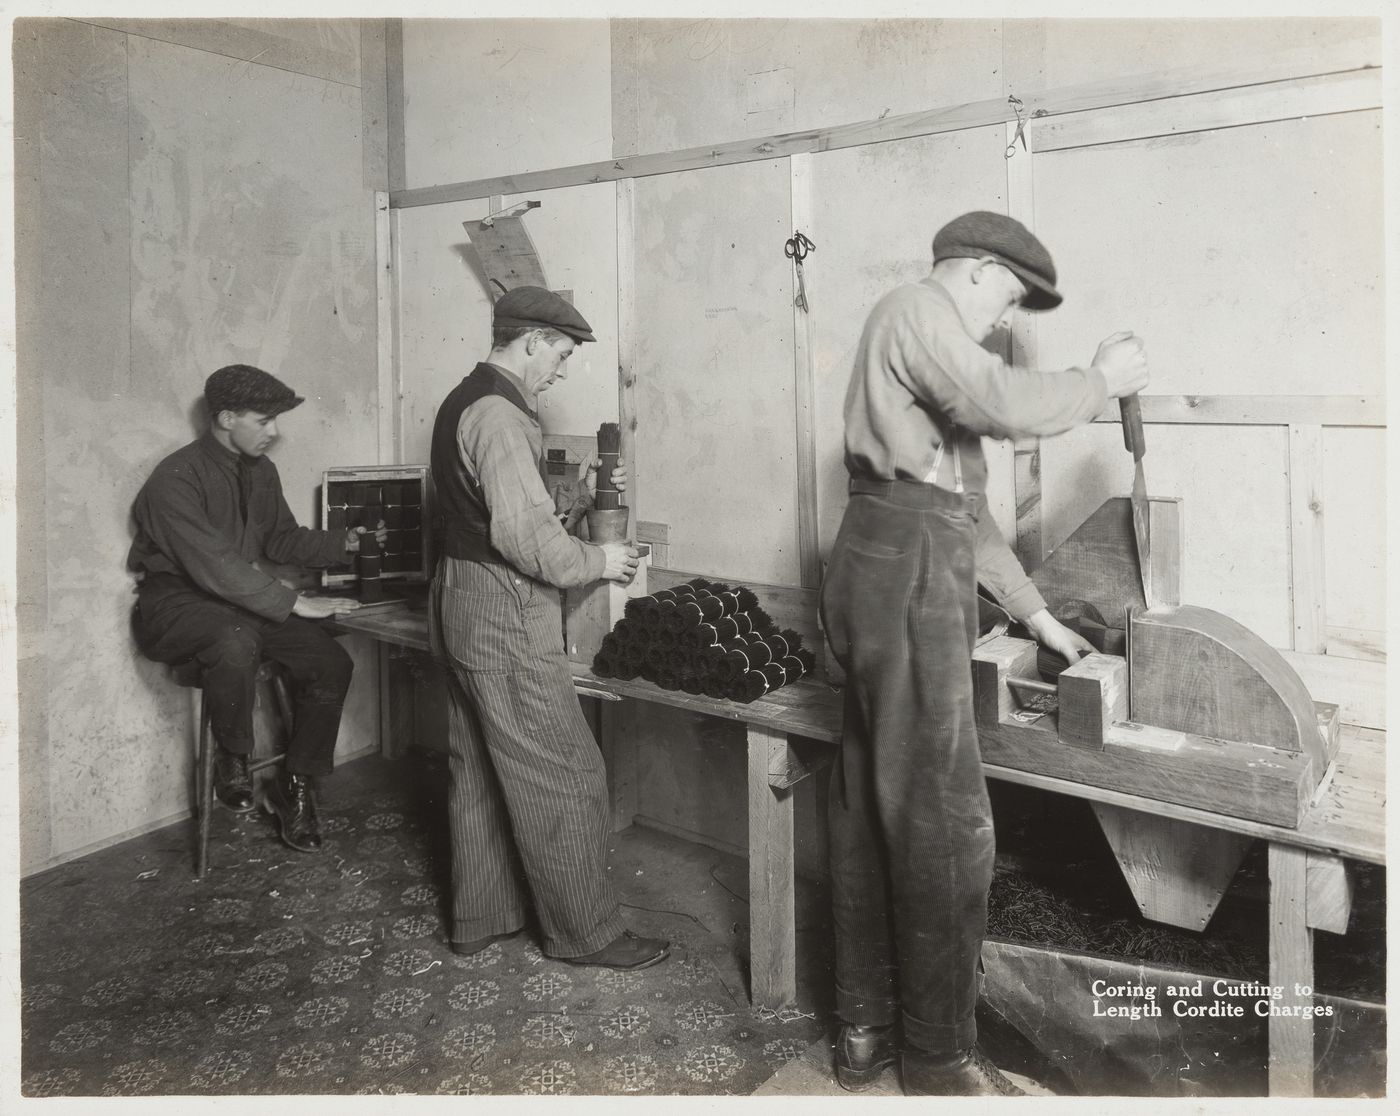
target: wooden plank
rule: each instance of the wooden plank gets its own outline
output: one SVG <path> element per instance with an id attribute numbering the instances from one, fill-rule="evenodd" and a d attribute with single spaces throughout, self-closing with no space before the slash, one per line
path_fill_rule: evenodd
<path id="1" fill-rule="evenodd" d="M 751 1000 L 755 1006 L 779 1010 L 796 1000 L 793 804 L 791 790 L 778 790 L 768 785 L 769 773 L 783 764 L 788 750 L 787 736 L 750 725 L 747 735 L 748 763 Z"/>
<path id="2" fill-rule="evenodd" d="M 619 454 L 628 467 L 628 488 L 625 505 L 635 510 L 629 520 L 629 538 L 636 540 L 641 505 L 638 463 L 635 458 L 638 415 L 635 390 L 637 360 L 636 262 L 635 255 L 636 215 L 634 182 L 619 181 L 616 188 L 617 297 L 618 347 L 618 407 L 620 431 Z"/>
<path id="3" fill-rule="evenodd" d="M 1386 662 L 1366 661 L 1329 655 L 1314 655 L 1282 650 L 1280 655 L 1298 675 L 1314 700 L 1339 705 L 1343 723 L 1367 728 L 1382 729 L 1386 728 Z"/>
<path id="4" fill-rule="evenodd" d="M 1127 106 L 1060 115 L 1037 124 L 1036 150 L 1043 152 L 1271 122 L 1381 108 L 1381 71 L 1377 69 L 1323 75 L 1239 88 L 1174 97 Z"/>
<path id="5" fill-rule="evenodd" d="M 378 399 L 377 417 L 378 453 L 377 461 L 381 464 L 398 463 L 400 448 L 397 437 L 400 404 L 394 358 L 394 335 L 395 273 L 393 263 L 388 196 L 387 191 L 376 191 L 374 195 L 375 212 L 376 278 L 376 347 Z"/>
<path id="6" fill-rule="evenodd" d="M 384 24 L 386 79 L 386 103 L 388 135 L 388 181 L 392 205 L 397 208 L 393 200 L 393 192 L 407 188 L 407 168 L 405 138 L 405 97 L 403 73 L 403 19 L 385 19 Z"/>
<path id="7" fill-rule="evenodd" d="M 1071 793 L 1097 801 L 1103 797 L 1090 788 L 1109 788 L 1162 802 L 1194 807 L 1214 813 L 1289 828 L 1297 826 L 1318 780 L 1305 754 L 1218 740 L 1182 733 L 1174 748 L 1155 747 L 1151 740 L 1140 743 L 1114 732 L 1100 751 L 1060 743 L 1053 714 L 1029 726 L 1011 721 L 995 726 L 978 726 L 983 763 L 1059 777 L 1085 787 Z"/>
<path id="8" fill-rule="evenodd" d="M 1332 625 L 1326 627 L 1326 654 L 1336 657 L 1386 662 L 1386 634 L 1383 630 L 1361 629 Z"/>
<path id="9" fill-rule="evenodd" d="M 1309 852 L 1307 856 L 1306 882 L 1307 890 L 1307 926 L 1312 929 L 1320 929 L 1339 934 L 1346 934 L 1352 906 L 1353 894 L 1352 878 L 1343 859 L 1332 855 Z"/>
<path id="10" fill-rule="evenodd" d="M 1171 818 L 1156 817 L 1107 803 L 1093 803 L 1093 810 L 1143 916 L 1155 921 L 1199 932 L 1205 929 L 1253 841 L 1250 837 L 1205 827 Z"/>
<path id="11" fill-rule="evenodd" d="M 700 169 L 989 126 L 1016 120 L 1017 112 L 1006 98 L 997 98 L 825 128 L 608 160 L 526 173 L 393 192 L 390 203 L 397 208 L 450 203 L 482 198 L 494 193 L 520 193 Z M 1279 63 L 1251 72 L 1188 68 L 1165 71 L 1147 76 L 1133 75 L 1021 95 L 1020 112 L 1027 117 L 1070 113 L 1310 76 L 1316 72 L 1305 59 Z M 1369 55 L 1346 70 L 1379 63 L 1380 59 Z M 1336 63 L 1327 65 L 1323 72 L 1334 72 Z"/>
<path id="12" fill-rule="evenodd" d="M 635 700 L 599 701 L 599 742 L 607 770 L 613 832 L 620 832 L 633 824 L 638 808 L 638 786 L 636 704 Z"/>
<path id="13" fill-rule="evenodd" d="M 1266 746 L 1304 754 L 1312 762 L 1315 786 L 1327 763 L 1312 696 L 1280 654 L 1243 625 L 1215 611 L 1190 605 L 1153 609 L 1133 616 L 1129 638 L 1130 704 L 1134 721 L 1201 736 Z"/>
<path id="14" fill-rule="evenodd" d="M 1325 426 L 1384 427 L 1387 423 L 1385 398 L 1376 396 L 1323 396 L 1279 395 L 1274 396 L 1200 395 L 1141 395 L 1140 399 L 1143 419 L 1147 423 L 1175 423 L 1195 425 L 1289 425 L 1295 423 L 1309 423 Z M 1121 419 L 1118 403 L 1114 399 L 1094 421 L 1101 423 L 1120 423 Z"/>
<path id="15" fill-rule="evenodd" d="M 1307 927 L 1307 851 L 1278 843 L 1270 843 L 1268 856 L 1270 888 L 1269 983 L 1284 990 L 1278 1005 L 1285 1006 L 1311 1005 L 1314 974 L 1312 931 Z M 1269 1018 L 1269 1092 L 1271 1096 L 1311 1096 L 1313 1091 L 1313 1022 L 1310 1017 L 1281 1015 Z"/>
<path id="16" fill-rule="evenodd" d="M 815 289 L 812 281 L 813 269 L 805 269 L 803 283 L 806 291 L 807 309 L 798 305 L 796 267 L 794 263 L 793 347 L 796 431 L 797 517 L 801 585 L 814 589 L 819 587 L 822 575 L 818 534 L 818 493 L 815 420 L 816 390 L 812 335 Z M 811 232 L 813 220 L 811 155 L 799 154 L 790 158 L 791 216 L 794 230 Z"/>
<path id="17" fill-rule="evenodd" d="M 1040 439 L 1031 437 L 1013 442 L 1013 485 L 1015 504 L 1015 551 L 1025 569 L 1037 567 L 1044 558 Z M 1024 145 L 1018 140 L 1018 123 L 1014 119 L 1005 123 L 1007 213 L 1034 230 L 1033 162 L 1031 149 L 1032 136 L 1028 118 L 1022 133 Z M 1037 313 L 1018 313 L 1014 317 L 1005 357 L 1020 367 L 1035 367 L 1037 363 Z"/>
<path id="18" fill-rule="evenodd" d="M 376 191 L 385 191 L 384 206 L 388 207 L 387 191 L 389 187 L 388 156 L 388 115 L 386 51 L 384 21 L 379 19 L 359 20 L 362 160 L 362 181 L 365 188 Z M 376 209 L 380 200 L 376 196 Z"/>
<path id="19" fill-rule="evenodd" d="M 1291 582 L 1294 650 L 1305 653 L 1322 653 L 1326 651 L 1326 599 L 1323 506 L 1323 428 L 1316 424 L 1289 424 L 1287 469 L 1289 484 Z"/>

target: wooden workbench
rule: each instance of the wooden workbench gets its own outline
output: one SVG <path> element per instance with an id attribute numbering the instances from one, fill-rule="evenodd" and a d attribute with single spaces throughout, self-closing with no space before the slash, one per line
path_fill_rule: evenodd
<path id="1" fill-rule="evenodd" d="M 842 698 L 824 683 L 801 680 L 748 705 L 666 690 L 641 680 L 602 679 L 577 662 L 572 669 L 579 694 L 601 699 L 601 746 L 608 764 L 615 829 L 629 826 L 636 811 L 636 736 L 629 728 L 635 701 L 653 702 L 746 725 L 748 757 L 751 995 L 756 1005 L 780 1009 L 796 996 L 793 786 L 828 758 L 840 737 Z M 1313 928 L 1334 928 L 1325 915 L 1330 889 L 1345 885 L 1341 858 L 1384 864 L 1384 732 L 1344 725 L 1335 774 L 1296 830 L 1263 824 L 986 762 L 986 776 L 1197 826 L 1269 841 L 1270 984 L 1313 988 Z M 380 645 L 381 726 L 386 753 L 395 750 L 388 656 L 394 646 L 428 652 L 425 613 L 406 609 L 339 618 L 338 627 L 374 638 Z M 1301 1017 L 1272 1017 L 1269 1028 L 1269 1090 L 1276 1095 L 1311 1095 L 1314 1065 L 1312 1020 Z M 984 732 L 984 761 L 997 754 L 995 735 Z"/>

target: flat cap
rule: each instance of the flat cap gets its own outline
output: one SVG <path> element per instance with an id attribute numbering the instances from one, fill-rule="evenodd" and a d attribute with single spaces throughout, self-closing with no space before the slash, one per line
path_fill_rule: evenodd
<path id="1" fill-rule="evenodd" d="M 305 400 L 271 374 L 253 366 L 238 364 L 219 368 L 206 379 L 204 393 L 210 415 L 215 416 L 226 409 L 237 412 L 252 411 L 274 416 L 291 409 Z"/>
<path id="2" fill-rule="evenodd" d="M 588 322 L 569 302 L 551 291 L 537 286 L 519 286 L 508 291 L 499 298 L 494 306 L 493 323 L 495 327 L 524 328 L 553 328 L 571 337 L 578 342 L 597 341 Z"/>
<path id="3" fill-rule="evenodd" d="M 938 231 L 933 240 L 933 257 L 935 263 L 943 259 L 992 257 L 1015 273 L 1027 287 L 1027 295 L 1020 305 L 1029 310 L 1050 310 L 1061 304 L 1062 296 L 1056 289 L 1056 269 L 1049 253 L 1038 239 L 1020 222 L 1003 214 L 987 211 L 972 211 L 950 221 Z"/>

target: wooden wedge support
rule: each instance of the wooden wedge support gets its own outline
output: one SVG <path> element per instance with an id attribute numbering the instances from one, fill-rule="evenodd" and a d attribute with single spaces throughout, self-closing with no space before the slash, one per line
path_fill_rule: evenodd
<path id="1" fill-rule="evenodd" d="M 1102 751 L 1112 722 L 1128 720 L 1128 680 L 1126 658 L 1094 652 L 1065 669 L 1059 676 L 1059 739 L 1065 743 Z"/>
<path id="2" fill-rule="evenodd" d="M 1343 935 L 1347 930 L 1352 906 L 1353 892 L 1352 878 L 1343 859 L 1329 854 L 1309 850 L 1306 870 L 1307 926 Z"/>
<path id="3" fill-rule="evenodd" d="M 1091 604 L 1111 627 L 1120 627 L 1127 607 L 1146 607 L 1137 555 L 1130 499 L 1124 497 L 1107 500 L 1033 571 L 1031 577 L 1055 615 L 1076 601 Z M 1151 537 L 1151 571 L 1156 601 L 1160 604 L 1179 604 L 1183 550 L 1181 499 L 1153 497 L 1148 500 Z"/>
<path id="4" fill-rule="evenodd" d="M 1254 838 L 1171 818 L 1152 815 L 1097 801 L 1092 805 L 1109 845 L 1143 915 L 1151 920 L 1194 931 L 1204 931 Z"/>

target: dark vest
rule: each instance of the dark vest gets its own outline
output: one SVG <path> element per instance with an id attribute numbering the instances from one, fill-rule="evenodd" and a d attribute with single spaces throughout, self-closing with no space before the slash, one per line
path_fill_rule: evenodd
<path id="1" fill-rule="evenodd" d="M 527 415 L 534 416 L 517 387 L 499 370 L 487 363 L 481 363 L 447 395 L 437 412 L 431 444 L 430 463 L 437 509 L 436 520 L 440 553 L 453 558 L 505 563 L 506 559 L 490 545 L 490 514 L 480 485 L 463 464 L 457 440 L 457 433 L 462 415 L 470 405 L 488 396 L 498 395 L 508 400 Z"/>

